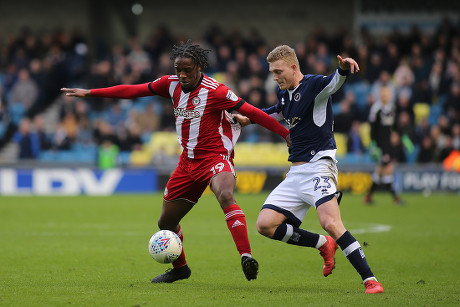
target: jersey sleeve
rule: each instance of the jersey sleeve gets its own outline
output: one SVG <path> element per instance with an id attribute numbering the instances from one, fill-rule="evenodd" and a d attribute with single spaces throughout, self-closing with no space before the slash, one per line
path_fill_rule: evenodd
<path id="1" fill-rule="evenodd" d="M 273 118 L 278 121 L 280 121 L 284 119 L 284 117 L 282 113 L 282 110 L 280 102 L 278 100 L 277 104 L 274 105 L 268 108 L 266 108 L 262 109 L 262 110 Z"/>
<path id="2" fill-rule="evenodd" d="M 216 89 L 215 94 L 219 102 L 219 108 L 223 110 L 226 110 L 230 112 L 234 110 L 237 110 L 244 102 L 244 100 L 238 96 L 226 86 L 222 84 L 220 84 L 220 86 Z"/>
<path id="3" fill-rule="evenodd" d="M 310 75 L 313 79 L 316 85 L 316 87 L 319 93 L 318 96 L 330 96 L 339 90 L 346 80 L 348 76 L 349 72 L 338 68 L 331 74 L 327 76 L 319 75 Z"/>
<path id="4" fill-rule="evenodd" d="M 171 83 L 169 79 L 170 76 L 164 76 L 153 81 L 147 83 L 130 85 L 131 84 L 123 84 L 110 87 L 104 88 L 91 89 L 91 96 L 96 97 L 102 97 L 124 99 L 129 99 L 148 96 L 158 95 L 166 97 L 169 97 L 169 84 Z"/>
<path id="5" fill-rule="evenodd" d="M 149 83 L 148 84 L 148 88 L 150 92 L 154 95 L 158 95 L 169 98 L 171 96 L 169 92 L 169 89 L 171 82 L 172 75 L 165 75 Z"/>
<path id="6" fill-rule="evenodd" d="M 276 120 L 261 110 L 243 101 L 243 103 L 237 111 L 243 115 L 248 117 L 252 121 L 277 134 L 285 138 L 290 132 Z"/>
<path id="7" fill-rule="evenodd" d="M 141 84 L 131 85 L 125 84 L 104 88 L 91 89 L 90 92 L 92 97 L 102 97 L 124 99 L 128 99 L 149 96 L 153 95 L 148 88 L 148 83 L 143 83 L 145 84 Z"/>

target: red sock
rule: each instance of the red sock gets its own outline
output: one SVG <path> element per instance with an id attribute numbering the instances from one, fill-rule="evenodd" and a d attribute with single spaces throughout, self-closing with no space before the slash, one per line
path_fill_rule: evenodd
<path id="1" fill-rule="evenodd" d="M 238 205 L 234 204 L 224 209 L 224 212 L 228 228 L 229 228 L 238 251 L 240 255 L 246 253 L 251 254 L 251 250 L 249 241 L 248 236 L 247 227 L 244 213 Z"/>
<path id="2" fill-rule="evenodd" d="M 178 259 L 173 262 L 172 263 L 172 264 L 174 268 L 177 268 L 187 265 L 185 256 L 184 247 L 182 251 L 182 252 Z M 183 235 L 181 226 L 179 224 L 179 228 L 177 232 L 175 233 L 178 235 L 182 242 L 183 242 Z"/>

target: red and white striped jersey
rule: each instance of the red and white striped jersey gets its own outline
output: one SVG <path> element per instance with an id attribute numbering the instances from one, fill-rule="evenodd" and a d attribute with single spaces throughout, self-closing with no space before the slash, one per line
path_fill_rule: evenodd
<path id="1" fill-rule="evenodd" d="M 189 158 L 195 158 L 199 159 L 208 157 L 212 155 L 220 154 L 229 157 L 233 157 L 233 152 L 234 146 L 239 136 L 240 130 L 229 122 L 229 114 L 225 110 L 231 110 L 242 100 L 232 92 L 228 87 L 212 78 L 203 74 L 199 85 L 194 89 L 187 93 L 183 91 L 176 75 L 167 75 L 157 79 L 149 84 L 149 88 L 154 94 L 170 98 L 173 104 L 174 110 L 177 136 L 183 151 Z"/>

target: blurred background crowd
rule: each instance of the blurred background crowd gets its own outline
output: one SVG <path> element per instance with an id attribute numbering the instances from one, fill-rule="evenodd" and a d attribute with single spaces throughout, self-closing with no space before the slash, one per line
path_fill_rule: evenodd
<path id="1" fill-rule="evenodd" d="M 11 142 L 19 145 L 18 159 L 52 160 L 60 152 L 70 161 L 104 149 L 110 155 L 128 155 L 140 150 L 157 132 L 175 132 L 173 109 L 170 102 L 160 97 L 148 97 L 130 100 L 98 99 L 94 98 L 84 99 L 63 96 L 60 92 L 61 87 L 99 88 L 123 83 L 130 84 L 149 82 L 162 75 L 175 73 L 168 53 L 172 45 L 188 39 L 180 35 L 173 34 L 167 26 L 159 25 L 144 42 L 134 36 L 123 44 L 115 44 L 104 52 L 91 50 L 86 37 L 81 32 L 58 29 L 38 33 L 27 27 L 18 33 L 3 38 L 0 43 L 0 148 Z M 452 150 L 460 150 L 460 25 L 445 17 L 434 33 L 428 34 L 414 26 L 409 33 L 393 32 L 382 37 L 376 38 L 363 28 L 358 35 L 351 35 L 343 27 L 328 35 L 320 26 L 294 44 L 303 74 L 331 74 L 337 67 L 336 54 L 352 57 L 360 64 L 360 72 L 349 77 L 345 86 L 333 96 L 333 108 L 335 116 L 335 130 L 340 153 L 343 159 L 363 161 L 369 157 L 369 110 L 378 99 L 381 87 L 390 87 L 396 116 L 392 139 L 399 162 L 412 163 L 433 163 L 443 161 Z M 269 51 L 282 42 L 270 43 L 255 29 L 246 35 L 236 30 L 226 31 L 216 26 L 209 26 L 201 38 L 194 41 L 213 51 L 209 55 L 210 67 L 205 73 L 228 86 L 238 95 L 258 108 L 264 108 L 276 103 L 276 84 L 269 73 L 266 58 Z M 282 142 L 282 139 L 257 125 L 252 125 L 244 128 L 239 142 Z M 51 124 L 47 116 L 52 109 L 57 116 Z"/>

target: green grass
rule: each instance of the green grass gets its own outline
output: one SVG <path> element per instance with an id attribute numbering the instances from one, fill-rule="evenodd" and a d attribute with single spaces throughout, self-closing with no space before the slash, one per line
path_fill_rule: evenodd
<path id="1" fill-rule="evenodd" d="M 459 226 L 460 199 L 458 195 L 434 194 L 428 197 L 417 195 L 405 195 L 406 207 L 398 207 L 392 204 L 388 195 L 376 195 L 376 206 L 362 206 L 362 196 L 345 195 L 342 202 L 342 217 L 346 226 L 361 243 L 373 272 L 385 287 L 385 293 L 377 295 L 366 295 L 359 276 L 339 250 L 336 259 L 338 264 L 332 275 L 326 278 L 322 277 L 322 260 L 317 250 L 298 247 L 267 239 L 256 233 L 255 220 L 266 195 L 237 195 L 238 202 L 246 213 L 253 253 L 261 265 L 258 280 L 248 282 L 241 271 L 239 258 L 220 209 L 213 196 L 204 196 L 182 223 L 185 239 L 185 251 L 193 274 L 190 279 L 171 284 L 150 284 L 151 278 L 163 272 L 169 266 L 156 263 L 148 254 L 147 245 L 150 236 L 157 231 L 156 221 L 160 213 L 161 194 L 146 196 L 80 197 L 0 197 L 0 306 L 296 306 L 460 306 L 459 278 L 460 270 Z M 311 209 L 303 225 L 304 228 L 323 233 L 318 224 L 316 211 Z M 378 225 L 389 226 L 389 231 L 371 232 Z"/>

